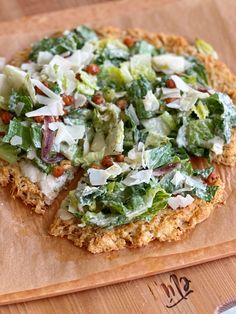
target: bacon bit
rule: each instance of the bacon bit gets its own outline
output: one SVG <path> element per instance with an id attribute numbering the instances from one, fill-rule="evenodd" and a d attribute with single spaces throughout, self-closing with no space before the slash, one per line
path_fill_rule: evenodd
<path id="1" fill-rule="evenodd" d="M 36 94 L 44 96 L 46 95 L 42 92 L 44 91 L 42 91 L 36 86 L 35 85 L 35 90 Z M 46 81 L 41 82 L 48 88 L 49 88 L 49 83 L 50 82 Z"/>
<path id="2" fill-rule="evenodd" d="M 176 88 L 176 86 L 175 82 L 171 79 L 167 79 L 166 82 L 166 87 L 169 88 Z"/>
<path id="3" fill-rule="evenodd" d="M 104 157 L 101 162 L 102 165 L 107 168 L 113 165 L 113 160 L 111 156 L 108 155 Z"/>
<path id="4" fill-rule="evenodd" d="M 102 165 L 100 165 L 94 162 L 94 163 L 91 164 L 90 167 L 96 169 L 103 169 Z"/>
<path id="5" fill-rule="evenodd" d="M 13 116 L 10 112 L 4 111 L 3 111 L 0 116 L 2 120 L 3 123 L 5 124 L 9 124 L 13 117 Z"/>
<path id="6" fill-rule="evenodd" d="M 5 136 L 5 132 L 0 132 L 0 137 Z"/>
<path id="7" fill-rule="evenodd" d="M 98 65 L 94 64 L 89 64 L 88 66 L 87 64 L 86 71 L 87 73 L 93 75 L 97 75 L 100 71 L 100 69 Z"/>
<path id="8" fill-rule="evenodd" d="M 44 123 L 44 121 L 45 117 L 43 116 L 37 116 L 33 118 L 35 122 L 40 123 Z"/>
<path id="9" fill-rule="evenodd" d="M 95 104 L 100 105 L 104 103 L 105 103 L 105 99 L 104 99 L 103 95 L 99 94 L 95 94 L 92 98 L 92 100 Z"/>
<path id="10" fill-rule="evenodd" d="M 135 42 L 135 41 L 132 37 L 128 36 L 124 38 L 123 42 L 128 48 L 132 48 L 134 46 Z"/>
<path id="11" fill-rule="evenodd" d="M 166 100 L 165 98 L 166 104 L 173 102 L 178 99 L 176 98 L 166 98 Z"/>
<path id="12" fill-rule="evenodd" d="M 75 78 L 80 81 L 81 81 L 81 75 L 78 71 L 78 73 L 76 73 Z"/>
<path id="13" fill-rule="evenodd" d="M 115 157 L 115 161 L 118 162 L 124 162 L 124 160 L 125 156 L 122 154 L 117 155 Z"/>
<path id="14" fill-rule="evenodd" d="M 212 172 L 206 180 L 206 183 L 210 185 L 214 185 L 218 179 L 219 178 L 219 174 L 218 176 L 215 172 Z"/>
<path id="15" fill-rule="evenodd" d="M 127 100 L 120 98 L 122 99 L 118 99 L 116 102 L 116 105 L 122 110 L 126 109 L 126 108 L 128 104 Z"/>
<path id="16" fill-rule="evenodd" d="M 71 105 L 75 103 L 75 100 L 73 96 L 67 95 L 63 95 L 63 98 L 62 96 L 64 103 L 64 105 L 67 106 Z"/>
<path id="17" fill-rule="evenodd" d="M 56 166 L 52 169 L 52 173 L 54 177 L 59 177 L 63 175 L 65 171 L 65 169 L 61 166 Z"/>

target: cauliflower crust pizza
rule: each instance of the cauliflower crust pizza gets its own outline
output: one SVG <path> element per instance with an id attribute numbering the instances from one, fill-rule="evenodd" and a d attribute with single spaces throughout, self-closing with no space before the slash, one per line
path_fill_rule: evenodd
<path id="1" fill-rule="evenodd" d="M 236 106 L 236 78 L 218 58 L 213 48 L 203 40 L 197 39 L 193 46 L 180 36 L 151 33 L 136 29 L 125 31 L 110 27 L 95 31 L 85 26 L 80 26 L 75 29 L 46 38 L 36 43 L 29 49 L 17 54 L 10 64 L 5 65 L 0 76 L 0 186 L 11 186 L 12 196 L 20 198 L 37 213 L 43 213 L 82 167 L 83 175 L 76 189 L 70 192 L 61 205 L 49 231 L 50 235 L 69 238 L 76 246 L 84 247 L 94 254 L 130 247 L 141 247 L 156 239 L 160 241 L 177 241 L 186 232 L 209 217 L 210 213 L 223 201 L 224 184 L 216 174 L 212 165 L 213 161 L 233 167 L 236 161 Z M 196 169 L 191 160 L 192 156 L 208 159 L 208 168 Z"/>

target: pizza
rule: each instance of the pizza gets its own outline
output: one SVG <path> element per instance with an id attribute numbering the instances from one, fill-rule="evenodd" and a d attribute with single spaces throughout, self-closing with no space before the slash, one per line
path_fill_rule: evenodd
<path id="1" fill-rule="evenodd" d="M 85 248 L 94 254 L 130 247 L 141 247 L 156 239 L 160 241 L 175 241 L 181 239 L 182 235 L 209 217 L 210 213 L 223 201 L 224 184 L 214 170 L 214 162 L 234 167 L 236 160 L 236 108 L 234 104 L 236 100 L 236 78 L 218 58 L 217 54 L 209 44 L 199 38 L 193 45 L 180 36 L 149 33 L 139 30 L 125 31 L 111 27 L 95 30 L 80 25 L 75 29 L 56 34 L 33 44 L 31 48 L 16 54 L 11 63 L 4 66 L 0 78 L 0 186 L 11 186 L 12 196 L 20 198 L 37 213 L 43 213 L 78 172 L 84 172 L 75 190 L 69 191 L 61 205 L 49 231 L 50 235 L 69 238 L 76 246 Z M 208 167 L 199 169 L 195 167 L 193 157 L 208 160 Z"/>

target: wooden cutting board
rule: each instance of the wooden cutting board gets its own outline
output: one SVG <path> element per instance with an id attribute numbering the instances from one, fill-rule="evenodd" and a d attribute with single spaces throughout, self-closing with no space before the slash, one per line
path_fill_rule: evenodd
<path id="1" fill-rule="evenodd" d="M 124 281 L 193 265 L 236 254 L 236 240 L 224 241 L 218 244 L 211 244 L 206 235 L 206 246 L 196 249 L 188 247 L 186 252 L 180 249 L 178 253 L 165 255 L 158 255 L 158 250 L 164 249 L 158 244 L 153 242 L 148 248 L 111 254 L 101 256 L 89 256 L 84 253 L 78 253 L 79 249 L 75 248 L 66 240 L 52 239 L 46 235 L 46 229 L 58 204 L 56 203 L 50 214 L 43 218 L 29 214 L 28 209 L 24 208 L 20 202 L 9 201 L 8 191 L 4 191 L 4 197 L 0 198 L 4 205 L 1 209 L 2 219 L 6 219 L 3 209 L 11 211 L 7 219 L 14 222 L 9 230 L 6 225 L 3 230 L 8 233 L 10 240 L 8 246 L 7 255 L 15 262 L 9 263 L 9 268 L 4 271 L 11 275 L 8 283 L 5 278 L 0 280 L 2 288 L 0 298 L 0 304 L 29 300 L 76 291 L 88 289 L 117 282 Z M 148 0 L 144 3 L 136 0 L 136 16 L 139 22 L 130 19 L 130 12 L 132 12 L 133 4 L 127 1 L 90 7 L 86 7 L 26 18 L 0 24 L 0 54 L 11 57 L 14 52 L 25 47 L 34 40 L 55 31 L 74 26 L 80 23 L 92 23 L 97 25 L 108 24 L 115 24 L 121 26 L 132 26 L 136 25 L 155 30 L 157 24 L 161 28 L 156 19 L 150 19 L 152 9 L 156 2 Z M 42 275 L 32 271 L 27 272 L 27 265 L 38 256 L 44 255 L 46 250 L 45 265 L 55 262 L 54 268 L 47 269 Z M 71 259 L 63 260 L 64 256 L 63 251 L 68 249 L 75 256 L 74 260 L 79 263 L 82 269 L 87 261 L 96 271 L 90 272 L 86 269 L 81 273 L 73 264 L 73 255 Z M 195 234 L 203 234 L 207 223 L 214 223 L 213 218 L 196 228 Z M 168 9 L 168 3 L 159 10 L 161 16 L 175 9 L 174 4 Z M 233 54 L 226 46 L 224 56 L 229 62 L 232 60 Z M 199 1 L 193 1 L 188 8 L 190 14 L 199 5 Z M 30 223 L 33 227 L 35 242 L 31 242 Z M 3 264 L 6 251 L 0 248 Z M 49 242 L 48 247 L 42 247 L 42 239 Z M 107 264 L 105 268 L 97 267 L 98 262 Z M 68 275 L 64 277 L 59 274 L 61 264 L 61 274 L 66 270 Z M 121 263 L 128 255 L 130 259 L 127 263 Z M 184 29 L 176 29 L 177 33 L 185 33 Z M 210 11 L 210 7 L 205 4 L 205 12 Z M 193 36 L 194 30 L 192 33 L 184 34 L 189 37 Z M 56 249 L 50 248 L 51 243 L 55 244 Z M 41 275 L 45 277 L 43 282 L 39 280 Z M 68 272 L 69 267 L 73 268 L 73 273 Z M 24 247 L 29 244 L 30 252 Z M 176 27 L 178 19 L 172 23 Z M 40 269 L 41 264 L 37 266 L 34 270 Z M 205 32 L 204 25 L 202 30 L 197 33 Z M 52 280 L 58 275 L 56 283 Z M 31 284 L 22 284 L 28 280 Z M 225 36 L 219 31 L 218 36 Z M 180 4 L 185 7 L 184 0 Z M 191 241 L 191 237 L 186 240 Z"/>

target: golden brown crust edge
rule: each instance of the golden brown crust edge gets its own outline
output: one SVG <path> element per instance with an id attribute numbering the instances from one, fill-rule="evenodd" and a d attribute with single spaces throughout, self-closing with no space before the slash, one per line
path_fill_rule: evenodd
<path id="1" fill-rule="evenodd" d="M 224 183 L 220 179 L 214 184 L 220 187 L 211 203 L 197 198 L 191 205 L 181 209 L 173 210 L 169 208 L 162 210 L 155 216 L 151 222 L 140 221 L 117 227 L 113 229 L 105 229 L 91 226 L 87 226 L 83 228 L 78 227 L 78 220 L 74 218 L 67 220 L 63 220 L 59 217 L 56 217 L 53 223 L 50 227 L 49 233 L 54 236 L 64 237 L 72 241 L 76 246 L 85 248 L 92 253 L 99 253 L 122 249 L 125 248 L 135 248 L 144 246 L 153 240 L 164 241 L 176 241 L 181 239 L 184 233 L 192 229 L 198 224 L 207 219 L 216 206 L 223 202 Z"/>
<path id="2" fill-rule="evenodd" d="M 46 205 L 45 202 L 45 198 L 43 194 L 37 185 L 33 183 L 26 177 L 22 176 L 20 169 L 17 165 L 10 165 L 0 160 L 0 186 L 4 187 L 10 185 L 11 192 L 12 198 L 20 198 L 24 203 L 32 208 L 36 213 L 41 214 L 45 212 Z"/>

